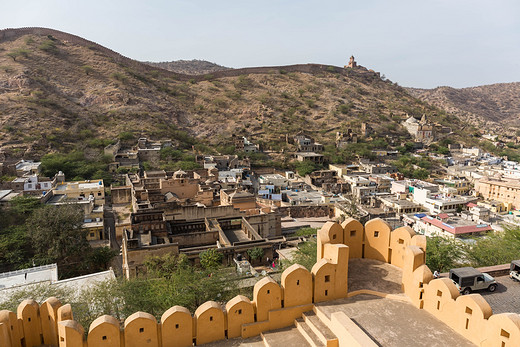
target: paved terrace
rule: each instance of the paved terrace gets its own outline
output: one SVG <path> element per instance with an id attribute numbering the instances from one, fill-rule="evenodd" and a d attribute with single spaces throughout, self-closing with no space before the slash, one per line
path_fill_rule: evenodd
<path id="1" fill-rule="evenodd" d="M 408 302 L 383 298 L 371 295 L 362 294 L 349 298 L 316 304 L 317 308 L 321 310 L 329 319 L 332 312 L 343 312 L 380 346 L 391 347 L 402 347 L 423 345 L 428 346 L 456 346 L 460 347 L 467 346 L 476 346 L 427 312 L 416 308 Z"/>

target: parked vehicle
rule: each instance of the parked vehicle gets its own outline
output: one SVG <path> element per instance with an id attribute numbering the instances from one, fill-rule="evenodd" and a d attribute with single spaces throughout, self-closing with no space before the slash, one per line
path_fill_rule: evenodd
<path id="1" fill-rule="evenodd" d="M 510 278 L 511 278 L 517 281 L 520 281 L 520 260 L 514 260 L 511 262 L 510 269 Z"/>
<path id="2" fill-rule="evenodd" d="M 449 277 L 456 285 L 459 291 L 463 294 L 468 294 L 474 291 L 487 289 L 491 292 L 495 291 L 497 287 L 497 283 L 492 276 L 486 273 L 482 273 L 471 266 L 462 268 L 451 269 L 449 273 Z"/>

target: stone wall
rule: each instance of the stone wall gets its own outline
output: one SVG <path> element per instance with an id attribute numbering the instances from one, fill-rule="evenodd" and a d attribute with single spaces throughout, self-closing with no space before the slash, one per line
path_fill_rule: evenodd
<path id="1" fill-rule="evenodd" d="M 277 208 L 276 211 L 278 212 L 283 216 L 289 216 L 295 218 L 306 218 L 321 217 L 325 217 L 334 218 L 334 207 L 327 205 L 320 205 L 318 206 L 286 206 Z"/>

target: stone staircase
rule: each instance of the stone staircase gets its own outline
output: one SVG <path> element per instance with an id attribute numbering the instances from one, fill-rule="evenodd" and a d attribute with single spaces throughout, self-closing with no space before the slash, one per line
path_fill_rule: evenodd
<path id="1" fill-rule="evenodd" d="M 282 346 L 286 347 L 297 346 L 328 347 L 338 347 L 338 339 L 322 320 L 312 311 L 303 313 L 302 317 L 295 320 L 295 326 L 277 330 L 262 333 L 261 335 L 263 342 L 266 347 L 277 347 Z"/>

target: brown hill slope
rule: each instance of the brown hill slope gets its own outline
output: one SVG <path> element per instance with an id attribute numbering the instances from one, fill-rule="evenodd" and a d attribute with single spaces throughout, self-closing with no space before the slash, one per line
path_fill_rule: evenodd
<path id="1" fill-rule="evenodd" d="M 377 74 L 364 68 L 350 69 L 314 64 L 224 70 L 205 75 L 190 76 L 155 68 L 122 56 L 106 48 L 76 36 L 45 28 L 26 28 L 0 30 L 0 145 L 6 150 L 23 153 L 27 150 L 35 155 L 54 149 L 65 150 L 79 146 L 102 147 L 104 140 L 114 138 L 123 132 L 154 137 L 176 137 L 188 143 L 192 143 L 180 129 L 208 144 L 221 144 L 229 141 L 231 133 L 256 134 L 254 139 L 273 145 L 284 141 L 285 136 L 304 130 L 325 143 L 333 143 L 335 130 L 359 129 L 362 121 L 369 122 L 381 136 L 392 133 L 407 137 L 406 132 L 397 124 L 408 114 L 419 116 L 426 113 L 442 123 L 452 126 L 458 121 L 411 96 L 401 87 L 380 79 Z"/>
<path id="2" fill-rule="evenodd" d="M 143 62 L 149 65 L 155 67 L 182 74 L 195 75 L 202 75 L 212 73 L 217 71 L 226 70 L 230 69 L 230 68 L 206 61 L 202 60 L 176 60 L 178 61 L 162 62 Z"/>
<path id="3" fill-rule="evenodd" d="M 409 92 L 420 99 L 444 109 L 468 118 L 474 122 L 487 124 L 489 126 L 503 128 L 503 124 L 520 125 L 520 100 L 517 95 L 520 95 L 520 83 L 503 83 L 467 88 L 456 89 L 449 87 L 440 87 L 433 89 L 422 89 L 408 88 Z"/>

